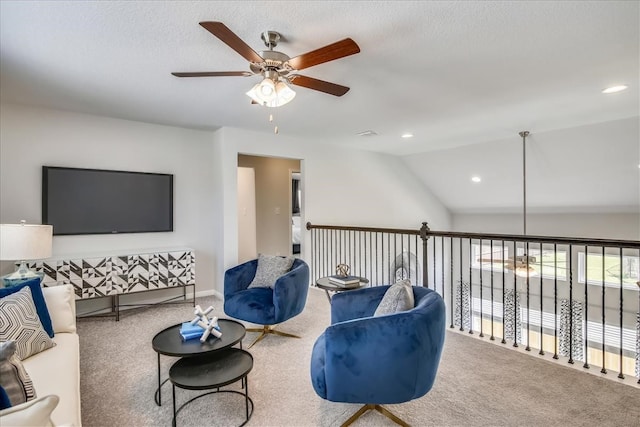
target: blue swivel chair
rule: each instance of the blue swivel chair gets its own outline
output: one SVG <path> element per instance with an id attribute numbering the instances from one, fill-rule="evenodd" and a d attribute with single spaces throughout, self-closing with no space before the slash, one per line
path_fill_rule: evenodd
<path id="1" fill-rule="evenodd" d="M 272 288 L 248 288 L 256 273 L 259 260 L 254 259 L 225 271 L 224 286 L 224 312 L 229 316 L 255 324 L 263 325 L 263 328 L 246 328 L 250 332 L 262 332 L 249 347 L 250 348 L 268 334 L 299 338 L 298 336 L 276 330 L 275 326 L 301 313 L 305 307 L 309 286 L 309 266 L 301 259 L 296 259 L 288 272 L 278 278 Z"/>
<path id="2" fill-rule="evenodd" d="M 424 396 L 433 387 L 444 343 L 446 316 L 444 301 L 438 293 L 424 287 L 413 287 L 415 306 L 411 310 L 373 317 L 374 312 L 389 286 L 381 286 L 335 294 L 332 299 L 331 312 L 331 324 L 315 342 L 311 359 L 311 380 L 316 393 L 321 397 L 330 401 L 365 404 L 342 425 L 347 426 L 369 410 L 376 410 L 403 427 L 409 425 L 380 405 L 406 402 Z"/>

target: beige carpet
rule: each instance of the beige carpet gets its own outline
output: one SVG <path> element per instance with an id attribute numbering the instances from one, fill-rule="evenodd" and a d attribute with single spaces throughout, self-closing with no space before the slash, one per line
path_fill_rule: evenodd
<path id="1" fill-rule="evenodd" d="M 640 389 L 600 378 L 533 356 L 526 355 L 453 332 L 448 332 L 443 357 L 434 388 L 424 397 L 404 404 L 387 406 L 397 415 L 414 426 L 640 426 Z M 78 325 L 81 342 L 81 373 L 82 417 L 84 426 L 171 426 L 171 385 L 163 386 L 163 407 L 154 404 L 153 395 L 156 385 L 156 354 L 150 346 L 154 334 L 167 326 L 191 319 L 192 307 L 188 304 L 151 307 L 122 315 L 120 323 L 110 319 L 81 319 Z M 248 377 L 249 393 L 256 408 L 247 426 L 338 426 L 358 409 L 359 405 L 328 402 L 318 398 L 311 385 L 309 371 L 311 350 L 316 338 L 330 323 L 330 306 L 323 291 L 311 288 L 305 312 L 278 327 L 283 331 L 301 335 L 301 340 L 270 335 L 250 350 L 254 358 L 254 367 Z M 185 408 L 178 418 L 178 426 L 238 426 L 244 421 L 244 398 L 233 394 L 218 394 L 199 399 Z M 369 412 L 353 426 L 389 426 L 396 425 L 377 413 Z M 203 297 L 197 301 L 203 307 L 214 306 L 214 314 L 223 317 L 221 301 Z M 177 400 L 179 404 L 198 393 L 177 389 Z M 163 377 L 176 359 L 162 356 Z M 246 347 L 258 335 L 249 332 L 244 342 Z"/>

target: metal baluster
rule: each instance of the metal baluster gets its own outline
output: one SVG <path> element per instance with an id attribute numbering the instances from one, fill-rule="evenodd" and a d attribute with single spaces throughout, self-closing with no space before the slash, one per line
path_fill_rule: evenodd
<path id="1" fill-rule="evenodd" d="M 554 244 L 554 354 L 553 359 L 559 359 L 558 352 L 558 338 L 557 334 L 558 330 L 557 313 L 557 295 L 558 297 L 557 288 L 558 283 L 557 278 L 557 244 Z"/>
<path id="2" fill-rule="evenodd" d="M 428 239 L 423 240 L 423 249 L 424 253 L 423 256 L 424 262 L 423 271 L 424 275 L 423 280 L 423 285 L 429 288 L 429 284 L 428 263 Z"/>
<path id="3" fill-rule="evenodd" d="M 572 250 L 573 246 L 569 244 L 569 253 L 568 262 L 570 267 L 569 270 L 569 358 L 568 363 L 572 364 L 574 363 L 573 356 L 573 277 Z"/>
<path id="4" fill-rule="evenodd" d="M 446 301 L 445 280 L 445 248 L 444 250 L 445 242 L 445 238 L 443 235 L 441 238 L 441 272 L 442 272 L 441 276 L 441 280 L 442 292 L 443 300 Z"/>
<path id="5" fill-rule="evenodd" d="M 505 256 L 504 258 L 505 253 L 504 240 L 501 240 L 501 249 L 502 271 L 502 338 L 501 343 L 506 345 L 506 335 L 505 324 L 506 320 L 505 299 Z"/>
<path id="6" fill-rule="evenodd" d="M 433 257 L 433 288 L 437 293 L 437 280 L 436 259 L 436 248 L 437 246 L 436 241 L 436 237 L 434 237 L 433 240 L 433 251 L 432 249 Z"/>
<path id="7" fill-rule="evenodd" d="M 473 334 L 473 311 L 474 313 L 473 304 L 472 281 L 472 240 L 473 239 L 469 238 L 468 253 L 469 251 L 469 299 L 470 303 L 469 304 L 469 308 L 470 312 L 469 317 L 470 322 L 469 323 L 469 334 Z"/>
<path id="8" fill-rule="evenodd" d="M 454 278 L 453 280 L 454 275 L 453 246 L 453 237 L 449 237 L 450 245 L 450 328 L 454 329 L 454 307 L 453 309 L 454 303 Z"/>
<path id="9" fill-rule="evenodd" d="M 540 257 L 540 346 L 539 355 L 544 355 L 545 353 L 543 347 L 544 347 L 544 343 L 543 339 L 544 331 L 543 327 L 544 323 L 543 298 L 543 265 L 542 261 L 543 253 L 543 246 L 541 242 L 539 251 Z"/>
<path id="10" fill-rule="evenodd" d="M 513 294 L 514 316 L 514 342 L 513 347 L 519 347 L 518 341 L 517 318 L 518 313 L 520 310 L 516 303 L 517 301 L 517 276 L 515 273 L 515 262 L 514 267 L 513 275 L 514 279 Z M 516 259 L 517 253 L 516 241 L 514 239 L 513 244 L 513 252 L 514 260 Z"/>
<path id="11" fill-rule="evenodd" d="M 460 331 L 464 331 L 463 318 L 463 267 L 462 263 L 463 255 L 462 243 L 462 239 L 460 237 L 459 242 L 459 252 L 460 278 L 459 282 L 460 288 L 460 311 L 459 309 L 460 315 Z"/>
<path id="12" fill-rule="evenodd" d="M 375 235 L 375 248 L 376 266 L 375 271 L 376 281 L 376 285 L 379 285 L 380 282 L 379 281 L 378 270 L 379 272 L 378 265 L 378 232 L 376 232 Z"/>
<path id="13" fill-rule="evenodd" d="M 490 263 L 491 261 L 490 270 L 490 281 L 491 291 L 490 295 L 491 301 L 491 331 L 490 340 L 495 340 L 494 331 L 494 285 L 493 256 L 493 239 L 491 239 L 490 244 Z"/>
<path id="14" fill-rule="evenodd" d="M 530 276 L 529 267 L 530 269 L 529 260 L 529 243 L 527 240 L 526 244 L 526 250 L 525 254 L 526 260 L 526 289 L 527 311 L 527 329 L 526 346 L 525 351 L 531 351 L 530 344 L 530 323 L 531 325 L 530 316 Z"/>
<path id="15" fill-rule="evenodd" d="M 620 337 L 619 356 L 619 371 L 618 378 L 623 379 L 625 378 L 623 371 L 623 250 L 621 246 L 619 249 L 620 273 L 620 283 L 619 306 Z"/>
<path id="16" fill-rule="evenodd" d="M 311 264 L 312 262 L 311 269 L 312 273 L 311 274 L 312 282 L 315 282 L 315 279 L 317 279 L 316 272 L 316 264 L 317 250 L 313 250 L 315 249 L 314 243 L 315 244 L 314 236 L 316 230 L 312 229 L 310 235 L 310 239 L 312 251 Z"/>
<path id="17" fill-rule="evenodd" d="M 607 374 L 606 363 L 606 353 L 605 344 L 606 340 L 605 333 L 606 326 L 605 319 L 605 248 L 603 245 L 602 250 L 602 283 L 601 281 L 602 289 L 602 301 L 601 305 L 602 311 L 602 345 L 601 349 L 602 355 L 602 366 L 601 373 Z"/>
<path id="18" fill-rule="evenodd" d="M 480 266 L 479 273 L 480 295 L 480 332 L 479 336 L 484 338 L 483 327 L 483 322 L 484 318 L 483 313 L 483 262 L 482 255 L 483 251 L 482 247 L 483 243 L 483 239 L 480 239 L 479 243 L 480 253 Z"/>
<path id="19" fill-rule="evenodd" d="M 585 245 L 584 250 L 585 263 L 584 274 L 585 280 L 584 284 L 585 308 L 584 320 L 585 330 L 584 337 L 585 337 L 584 360 L 585 358 L 583 368 L 588 369 L 590 368 L 588 361 L 589 342 L 588 327 L 588 318 L 589 320 L 588 311 L 588 261 L 588 245 Z"/>

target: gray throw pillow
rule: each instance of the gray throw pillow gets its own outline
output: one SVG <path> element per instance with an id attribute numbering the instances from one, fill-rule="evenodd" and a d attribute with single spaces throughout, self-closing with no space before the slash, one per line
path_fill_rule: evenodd
<path id="1" fill-rule="evenodd" d="M 390 287 L 385 293 L 374 313 L 374 316 L 378 316 L 395 313 L 412 309 L 415 303 L 412 286 L 410 280 L 403 280 L 397 282 Z"/>
<path id="2" fill-rule="evenodd" d="M 272 256 L 259 254 L 257 268 L 255 276 L 253 280 L 248 287 L 249 288 L 263 287 L 268 288 L 273 288 L 277 279 L 288 272 L 291 268 L 295 259 L 292 257 Z"/>

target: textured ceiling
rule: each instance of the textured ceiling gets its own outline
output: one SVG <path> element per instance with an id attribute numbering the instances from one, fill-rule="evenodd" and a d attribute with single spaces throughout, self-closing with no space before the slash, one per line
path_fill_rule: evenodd
<path id="1" fill-rule="evenodd" d="M 370 2 L 361 1 L 307 2 L 71 1 L 0 2 L 0 97 L 3 102 L 29 104 L 175 126 L 212 130 L 224 126 L 272 132 L 267 116 L 273 111 L 281 134 L 401 155 L 409 155 L 484 143 L 486 156 L 491 156 L 492 141 L 505 141 L 524 128 L 540 133 L 639 116 L 639 2 L 558 1 Z M 351 87 L 350 92 L 340 98 L 296 86 L 297 96 L 291 103 L 274 111 L 250 104 L 245 92 L 259 80 L 257 76 L 181 79 L 171 76 L 172 71 L 247 71 L 247 61 L 197 24 L 201 21 L 221 21 L 256 51 L 265 49 L 259 34 L 267 29 L 280 32 L 284 39 L 276 48 L 292 57 L 350 36 L 359 44 L 362 53 L 304 70 L 301 74 Z M 629 84 L 630 90 L 607 97 L 600 90 L 617 83 Z M 441 194 L 442 201 L 454 210 L 475 208 Z M 360 138 L 356 133 L 372 129 L 378 136 Z M 416 137 L 403 141 L 399 135 L 408 131 Z M 438 185 L 429 176 L 421 176 L 429 186 Z M 633 205 L 636 196 L 616 204 Z M 439 179 L 450 180 L 445 170 Z"/>

